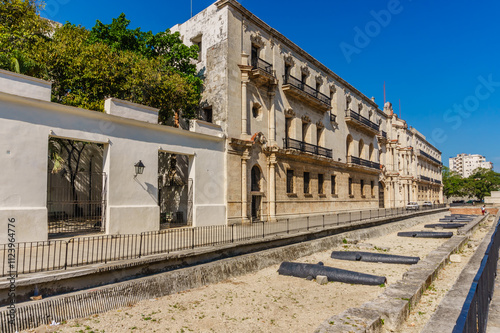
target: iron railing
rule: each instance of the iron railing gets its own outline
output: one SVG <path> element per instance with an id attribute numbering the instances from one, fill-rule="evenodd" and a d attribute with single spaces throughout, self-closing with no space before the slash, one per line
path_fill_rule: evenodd
<path id="1" fill-rule="evenodd" d="M 254 69 L 260 69 L 268 73 L 269 74 L 273 75 L 273 65 L 260 58 L 255 58 L 257 57 L 253 58 L 252 59 L 251 64 Z"/>
<path id="2" fill-rule="evenodd" d="M 382 130 L 381 132 L 381 136 L 386 139 L 387 139 L 387 133 L 386 132 Z"/>
<path id="3" fill-rule="evenodd" d="M 367 160 L 354 156 L 348 156 L 347 158 L 347 162 L 350 163 L 367 167 L 375 169 L 380 169 L 380 164 L 376 162 L 374 162 Z"/>
<path id="4" fill-rule="evenodd" d="M 328 158 L 332 158 L 332 149 L 328 149 L 323 147 L 307 143 L 306 142 L 293 139 L 289 138 L 284 138 L 284 148 L 289 149 L 289 148 L 299 150 L 303 152 L 307 152 L 313 154 L 327 157 Z"/>
<path id="5" fill-rule="evenodd" d="M 363 124 L 368 127 L 369 127 L 378 132 L 379 130 L 379 125 L 371 121 L 365 117 L 356 112 L 352 110 L 348 109 L 347 111 L 346 109 L 346 117 L 349 117 L 355 120 L 359 123 Z"/>
<path id="6" fill-rule="evenodd" d="M 489 306 L 493 293 L 500 245 L 499 220 L 496 227 L 481 263 L 480 267 L 474 279 L 459 316 L 452 332 L 455 333 L 467 333 L 486 332 L 488 316 Z"/>
<path id="7" fill-rule="evenodd" d="M 431 178 L 426 176 L 420 175 L 419 178 L 421 180 L 431 182 Z"/>
<path id="8" fill-rule="evenodd" d="M 283 78 L 283 85 L 287 85 L 288 84 L 298 89 L 303 91 L 307 94 L 317 99 L 323 103 L 329 106 L 330 106 L 331 100 L 328 96 L 320 92 L 314 88 L 308 85 L 300 80 L 296 78 L 291 75 L 284 75 Z"/>
<path id="9" fill-rule="evenodd" d="M 422 150 L 419 150 L 419 153 L 423 156 L 431 160 L 437 164 L 440 165 L 442 165 L 442 162 L 438 160 Z"/>
<path id="10" fill-rule="evenodd" d="M 259 222 L 241 225 L 225 225 L 170 229 L 136 234 L 114 235 L 103 235 L 73 238 L 66 240 L 56 240 L 33 242 L 20 242 L 13 245 L 7 244 L 0 244 L 0 277 L 14 275 L 66 269 L 86 265 L 141 258 L 145 256 L 219 245 L 266 238 L 278 235 L 284 235 L 312 230 L 316 231 L 349 225 L 355 225 L 362 226 L 363 221 L 394 216 L 415 214 L 402 207 L 394 208 L 338 212 L 340 213 L 279 219 L 275 222 Z M 446 207 L 443 204 L 420 208 L 423 210 Z"/>

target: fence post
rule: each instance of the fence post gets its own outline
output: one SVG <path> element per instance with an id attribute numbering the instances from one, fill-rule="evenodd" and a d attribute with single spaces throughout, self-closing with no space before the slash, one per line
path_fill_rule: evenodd
<path id="1" fill-rule="evenodd" d="M 141 258 L 142 252 L 143 236 L 143 232 L 141 232 L 140 235 L 139 249 L 139 253 L 138 258 Z"/>
<path id="2" fill-rule="evenodd" d="M 339 219 L 339 215 L 341 214 L 337 213 L 336 216 L 337 214 L 337 226 L 340 224 Z"/>
<path id="3" fill-rule="evenodd" d="M 234 243 L 234 224 L 232 224 L 231 227 L 231 243 Z"/>
<path id="4" fill-rule="evenodd" d="M 307 231 L 309 231 L 309 216 L 307 216 Z"/>
<path id="5" fill-rule="evenodd" d="M 265 228 L 264 221 L 262 221 L 262 235 L 264 239 L 265 237 Z"/>
<path id="6" fill-rule="evenodd" d="M 325 229 L 325 216 L 323 213 L 322 217 L 323 221 L 323 229 Z"/>
<path id="7" fill-rule="evenodd" d="M 192 240 L 192 249 L 196 248 L 195 247 L 194 238 L 194 226 L 191 230 Z"/>
<path id="8" fill-rule="evenodd" d="M 287 234 L 289 234 L 289 218 L 287 218 Z"/>
<path id="9" fill-rule="evenodd" d="M 64 270 L 68 269 L 67 268 L 68 258 L 68 244 L 70 240 L 69 240 L 64 243 L 66 244 L 65 259 Z"/>

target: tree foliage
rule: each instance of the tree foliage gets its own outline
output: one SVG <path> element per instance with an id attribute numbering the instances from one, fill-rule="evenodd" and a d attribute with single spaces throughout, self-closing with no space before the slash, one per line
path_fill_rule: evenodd
<path id="1" fill-rule="evenodd" d="M 52 81 L 52 98 L 54 102 L 103 112 L 104 99 L 108 97 L 118 98 L 160 109 L 159 116 L 160 123 L 166 123 L 174 112 L 180 112 L 186 118 L 194 118 L 200 101 L 202 82 L 197 75 L 194 61 L 197 57 L 198 46 L 189 47 L 183 44 L 178 33 L 172 33 L 168 30 L 156 34 L 129 28 L 130 21 L 122 14 L 110 24 L 104 24 L 100 21 L 90 30 L 68 23 L 62 26 L 41 18 L 38 14 L 42 4 L 33 0 L 3 0 L 0 4 L 0 68 L 19 72 Z"/>
<path id="2" fill-rule="evenodd" d="M 480 200 L 483 200 L 485 196 L 491 195 L 491 191 L 495 191 L 500 189 L 500 174 L 488 169 L 479 168 L 475 170 L 473 174 L 467 178 L 462 178 L 460 174 L 450 171 L 447 167 L 443 167 L 443 175 L 444 195 L 447 197 L 474 197 Z"/>

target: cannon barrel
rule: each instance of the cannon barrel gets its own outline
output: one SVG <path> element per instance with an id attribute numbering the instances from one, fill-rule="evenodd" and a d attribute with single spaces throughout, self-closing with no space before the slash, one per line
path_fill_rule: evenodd
<path id="1" fill-rule="evenodd" d="M 332 251 L 331 258 L 343 260 L 359 261 L 372 262 L 377 262 L 397 264 L 415 264 L 419 262 L 419 257 L 404 256 L 387 254 L 366 252 L 354 251 Z"/>

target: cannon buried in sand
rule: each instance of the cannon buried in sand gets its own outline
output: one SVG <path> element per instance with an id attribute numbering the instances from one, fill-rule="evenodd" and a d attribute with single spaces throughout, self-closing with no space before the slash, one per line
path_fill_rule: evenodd
<path id="1" fill-rule="evenodd" d="M 326 276 L 329 281 L 341 282 L 353 284 L 374 285 L 380 285 L 386 283 L 386 277 L 372 275 L 351 271 L 330 267 L 319 264 L 296 263 L 290 262 L 282 262 L 278 270 L 279 275 L 292 276 L 302 278 L 314 277 L 315 278 L 319 275 Z"/>
<path id="2" fill-rule="evenodd" d="M 395 264 L 415 264 L 419 262 L 419 257 L 404 256 L 387 254 L 366 252 L 352 251 L 332 251 L 331 258 L 343 260 L 358 261 L 373 262 L 377 262 Z"/>
<path id="3" fill-rule="evenodd" d="M 439 224 L 428 224 L 423 227 L 428 228 L 438 228 L 449 229 L 460 228 L 466 225 L 463 223 L 441 223 Z"/>
<path id="4" fill-rule="evenodd" d="M 410 231 L 408 232 L 399 232 L 397 235 L 400 237 L 406 237 L 425 238 L 450 238 L 453 236 L 453 232 L 441 232 L 421 231 Z"/>

